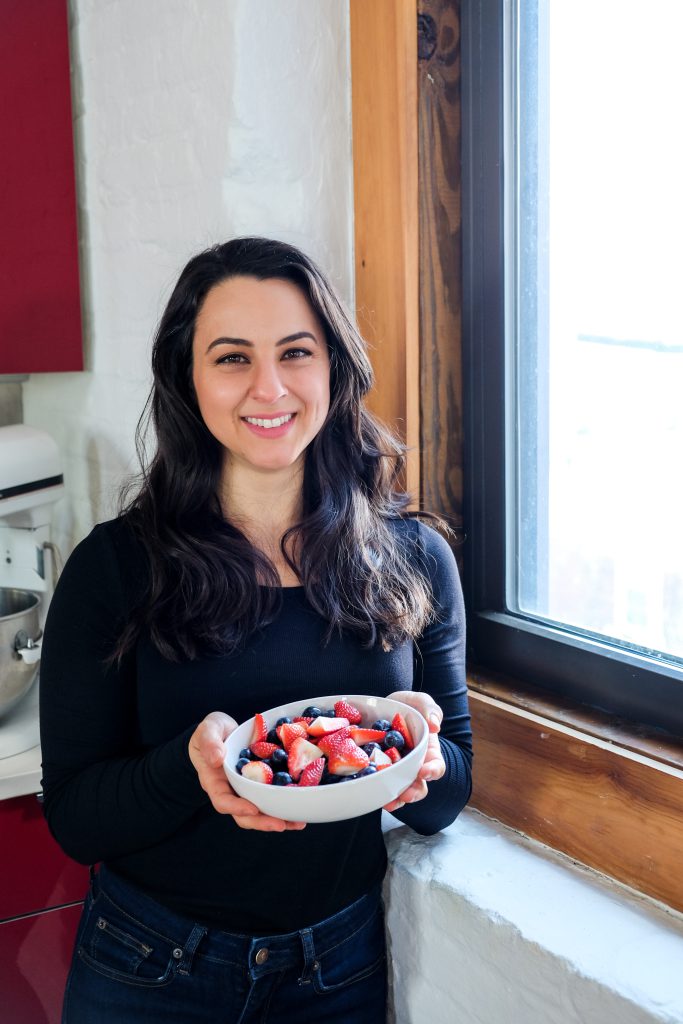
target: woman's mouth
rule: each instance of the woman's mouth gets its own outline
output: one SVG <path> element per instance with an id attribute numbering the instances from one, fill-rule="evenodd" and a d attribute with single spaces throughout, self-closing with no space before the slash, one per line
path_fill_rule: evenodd
<path id="1" fill-rule="evenodd" d="M 261 436 L 279 437 L 285 434 L 290 428 L 295 418 L 296 413 L 285 413 L 274 416 L 264 417 L 242 417 L 243 422 L 248 426 L 251 431 Z"/>

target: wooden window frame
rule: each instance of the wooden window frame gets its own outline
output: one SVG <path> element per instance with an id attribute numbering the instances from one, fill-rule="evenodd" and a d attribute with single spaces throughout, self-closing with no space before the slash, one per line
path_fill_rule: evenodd
<path id="1" fill-rule="evenodd" d="M 449 516 L 456 529 L 462 525 L 463 493 L 462 250 L 461 217 L 460 2 L 451 0 L 350 0 L 354 178 L 356 303 L 359 322 L 371 342 L 377 379 L 372 408 L 401 430 L 412 450 L 407 485 L 422 505 Z M 659 731 L 630 723 L 545 690 L 539 683 L 471 670 L 469 680 L 475 747 L 473 806 L 555 849 L 683 912 L 683 880 L 679 868 L 683 837 L 683 744 Z"/>

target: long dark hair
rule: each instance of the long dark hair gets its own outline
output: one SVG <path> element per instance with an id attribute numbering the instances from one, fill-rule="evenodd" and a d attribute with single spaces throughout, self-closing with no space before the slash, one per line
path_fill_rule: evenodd
<path id="1" fill-rule="evenodd" d="M 285 279 L 299 285 L 323 324 L 330 357 L 330 409 L 324 425 L 307 449 L 303 483 L 303 515 L 282 537 L 281 552 L 304 586 L 308 602 L 328 622 L 327 641 L 336 629 L 357 635 L 365 646 L 379 644 L 386 650 L 420 633 L 431 616 L 431 594 L 425 577 L 390 522 L 406 514 L 409 498 L 398 485 L 406 451 L 400 442 L 370 414 L 362 402 L 374 379 L 365 344 L 329 281 L 309 257 L 288 243 L 247 236 L 212 247 L 192 258 L 180 275 L 158 326 L 152 354 L 153 386 L 135 437 L 142 469 L 136 495 L 129 501 L 130 489 L 122 495 L 121 508 L 143 544 L 149 563 L 149 586 L 119 640 L 116 656 L 130 649 L 143 628 L 148 628 L 153 644 L 167 659 L 194 658 L 206 652 L 229 653 L 241 648 L 252 631 L 272 620 L 280 598 L 276 568 L 221 511 L 218 496 L 223 449 L 202 421 L 192 383 L 192 346 L 196 319 L 209 289 L 232 276 Z M 150 421 L 156 435 L 156 450 L 149 461 L 144 441 Z"/>

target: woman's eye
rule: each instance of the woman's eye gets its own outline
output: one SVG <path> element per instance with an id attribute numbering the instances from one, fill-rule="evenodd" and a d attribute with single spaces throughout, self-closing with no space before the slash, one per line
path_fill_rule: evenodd
<path id="1" fill-rule="evenodd" d="M 232 352 L 220 357 L 216 361 L 217 364 L 238 364 L 247 362 L 246 358 L 242 353 L 236 352 Z"/>
<path id="2" fill-rule="evenodd" d="M 307 357 L 311 355 L 311 351 L 307 349 L 303 348 L 294 348 L 286 351 L 283 356 L 283 359 L 294 358 L 294 359 L 299 358 Z"/>

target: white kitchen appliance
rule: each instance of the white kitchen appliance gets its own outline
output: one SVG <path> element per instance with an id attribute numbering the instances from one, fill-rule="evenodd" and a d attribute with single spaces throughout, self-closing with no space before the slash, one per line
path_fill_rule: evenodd
<path id="1" fill-rule="evenodd" d="M 36 703 L 36 694 L 31 692 L 39 668 L 42 630 L 57 568 L 56 551 L 51 540 L 51 523 L 53 506 L 64 494 L 61 460 L 55 441 L 46 433 L 24 425 L 0 426 L 0 759 L 8 757 L 38 741 Z"/>

